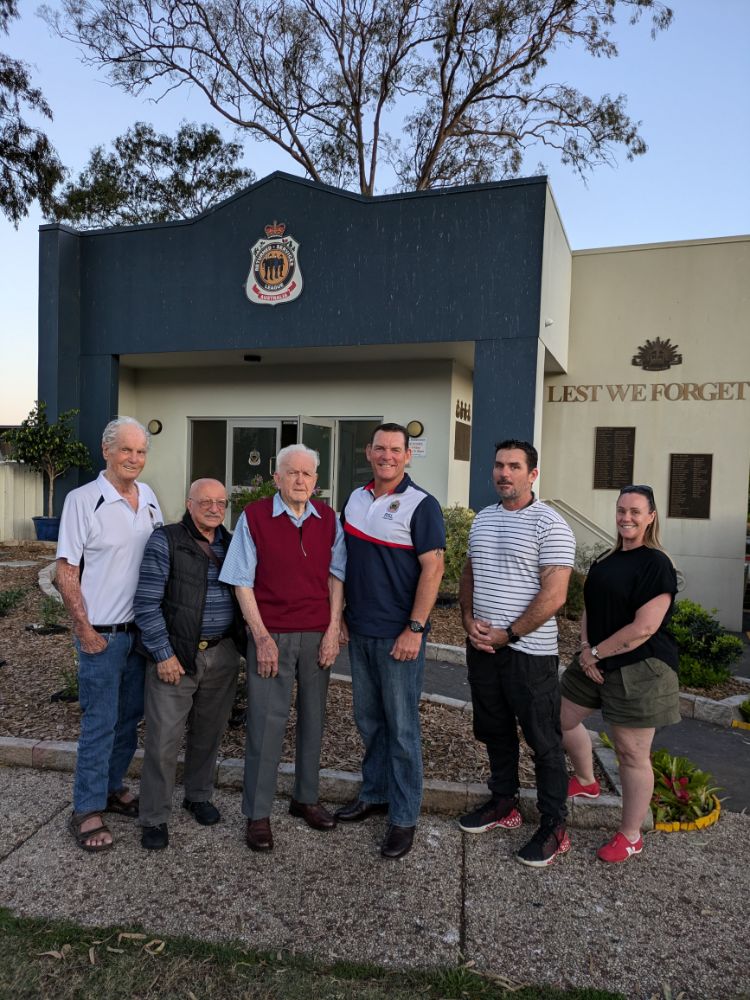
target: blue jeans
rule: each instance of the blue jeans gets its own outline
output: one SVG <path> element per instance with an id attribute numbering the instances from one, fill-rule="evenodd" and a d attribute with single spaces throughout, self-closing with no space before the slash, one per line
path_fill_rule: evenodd
<path id="1" fill-rule="evenodd" d="M 415 826 L 419 815 L 422 796 L 422 761 L 419 705 L 424 669 L 425 641 L 424 637 L 418 658 L 413 661 L 397 661 L 389 655 L 395 640 L 391 638 L 373 638 L 351 633 L 349 655 L 353 686 L 354 717 L 365 748 L 362 770 L 363 779 L 360 797 L 364 802 L 389 803 L 389 823 L 407 827 Z"/>
<path id="2" fill-rule="evenodd" d="M 137 746 L 137 726 L 143 716 L 145 659 L 135 651 L 136 634 L 120 632 L 106 635 L 109 644 L 102 652 L 95 654 L 84 653 L 76 639 L 79 661 L 79 701 L 82 712 L 74 785 L 74 811 L 81 814 L 105 809 L 108 794 L 120 790 Z"/>

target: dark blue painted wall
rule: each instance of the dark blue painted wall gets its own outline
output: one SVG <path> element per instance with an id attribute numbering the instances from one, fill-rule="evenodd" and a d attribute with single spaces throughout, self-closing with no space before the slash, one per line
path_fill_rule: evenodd
<path id="1" fill-rule="evenodd" d="M 468 340 L 478 341 L 474 385 L 471 503 L 478 506 L 490 500 L 482 467 L 492 462 L 488 450 L 498 435 L 532 436 L 546 185 L 544 178 L 369 199 L 277 173 L 193 221 L 77 234 L 59 225 L 42 227 L 40 238 L 40 396 L 48 400 L 51 413 L 69 406 L 81 407 L 80 434 L 97 456 L 102 425 L 117 412 L 117 365 L 119 354 L 203 350 L 280 348 Z M 273 307 L 250 304 L 244 293 L 252 246 L 275 218 L 299 241 L 304 290 L 296 301 Z"/>

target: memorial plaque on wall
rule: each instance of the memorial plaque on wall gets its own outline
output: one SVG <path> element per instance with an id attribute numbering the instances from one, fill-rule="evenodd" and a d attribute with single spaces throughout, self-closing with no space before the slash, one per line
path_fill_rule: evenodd
<path id="1" fill-rule="evenodd" d="M 462 461 L 470 461 L 471 435 L 471 425 L 457 421 L 456 420 L 455 425 L 454 450 L 454 459 Z"/>
<path id="2" fill-rule="evenodd" d="M 710 519 L 710 502 L 712 475 L 712 454 L 694 454 L 671 454 L 670 459 L 668 518 Z"/>
<path id="3" fill-rule="evenodd" d="M 619 489 L 632 483 L 634 455 L 635 427 L 596 427 L 596 434 L 593 489 Z"/>

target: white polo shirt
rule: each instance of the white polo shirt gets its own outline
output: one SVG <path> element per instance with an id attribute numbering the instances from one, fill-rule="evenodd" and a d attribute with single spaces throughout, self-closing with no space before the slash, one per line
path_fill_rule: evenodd
<path id="1" fill-rule="evenodd" d="M 84 566 L 81 585 L 83 599 L 89 621 L 92 625 L 110 625 L 133 621 L 133 600 L 138 581 L 140 566 L 146 543 L 154 528 L 162 524 L 163 517 L 155 495 L 149 486 L 138 482 L 138 511 L 133 509 L 101 472 L 95 481 L 72 491 L 66 498 L 62 513 L 56 558 L 64 558 L 70 565 L 78 566 L 84 557 Z"/>

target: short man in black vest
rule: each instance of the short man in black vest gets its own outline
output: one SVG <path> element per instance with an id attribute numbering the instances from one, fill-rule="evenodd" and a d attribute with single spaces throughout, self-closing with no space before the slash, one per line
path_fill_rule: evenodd
<path id="1" fill-rule="evenodd" d="M 346 559 L 343 531 L 330 505 L 311 499 L 317 483 L 318 454 L 300 443 L 279 450 L 274 478 L 279 493 L 247 505 L 238 524 L 220 579 L 233 584 L 250 632 L 247 654 L 248 711 L 242 812 L 247 819 L 246 843 L 254 851 L 270 851 L 273 846 L 270 818 L 284 736 L 296 678 L 297 705 L 295 782 L 290 812 L 318 831 L 332 830 L 336 820 L 318 801 L 320 751 L 325 717 L 329 670 L 338 655 L 343 599 L 343 581 Z"/>
<path id="2" fill-rule="evenodd" d="M 233 703 L 240 658 L 245 646 L 245 630 L 232 588 L 219 581 L 219 575 L 232 535 L 222 526 L 227 504 L 225 485 L 213 479 L 199 479 L 190 486 L 186 513 L 181 522 L 156 529 L 146 545 L 134 602 L 135 617 L 149 660 L 146 676 L 145 714 L 146 724 L 145 755 L 141 780 L 139 821 L 142 828 L 142 846 L 147 849 L 165 849 L 169 840 L 167 823 L 170 816 L 179 747 L 188 722 L 184 770 L 184 806 L 202 826 L 219 822 L 220 813 L 211 801 L 218 750 Z"/>

